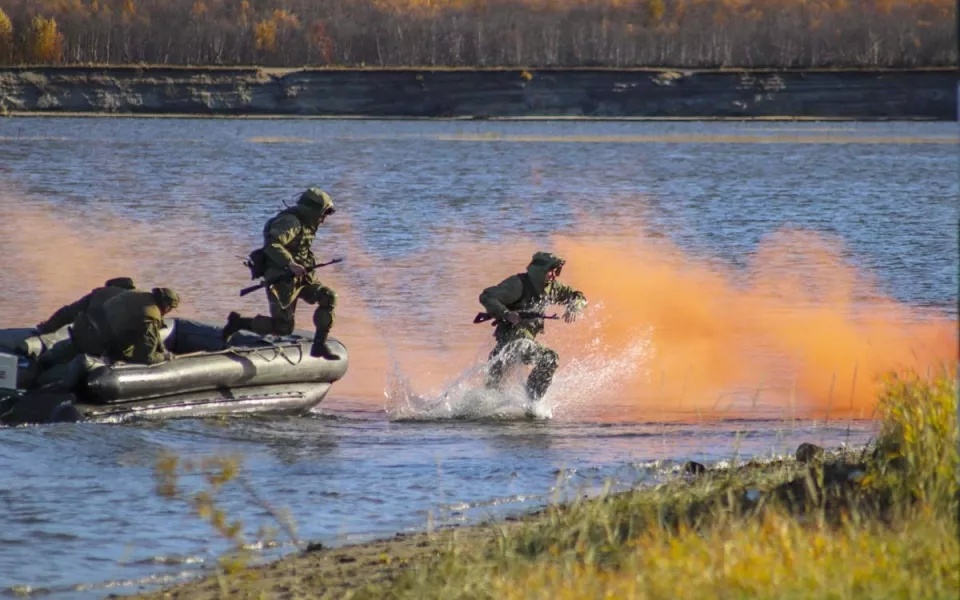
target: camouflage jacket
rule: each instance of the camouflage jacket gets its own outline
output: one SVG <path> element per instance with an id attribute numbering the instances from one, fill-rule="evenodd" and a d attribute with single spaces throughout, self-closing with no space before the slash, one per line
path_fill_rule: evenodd
<path id="1" fill-rule="evenodd" d="M 271 270 L 275 273 L 285 269 L 294 262 L 308 268 L 315 264 L 315 258 L 311 248 L 317 230 L 316 226 L 312 227 L 301 218 L 296 208 L 291 208 L 280 212 L 265 225 L 264 232 L 264 243 L 263 248 L 269 261 L 267 268 L 269 278 Z"/>
<path id="2" fill-rule="evenodd" d="M 497 318 L 502 317 L 507 311 L 543 311 L 549 304 L 559 304 L 574 308 L 576 304 L 585 298 L 581 292 L 556 280 L 544 286 L 542 275 L 539 280 L 541 292 L 537 289 L 537 273 L 528 272 L 510 276 L 497 285 L 485 289 L 481 294 L 479 300 L 489 314 Z M 543 319 L 522 320 L 516 327 L 502 321 L 497 328 L 500 334 L 504 329 L 521 330 L 536 336 L 544 330 Z"/>
<path id="3" fill-rule="evenodd" d="M 163 325 L 162 315 L 153 294 L 149 291 L 125 291 L 106 302 L 100 307 L 87 313 L 99 331 L 104 347 L 108 349 L 108 354 L 111 359 L 140 364 L 154 364 L 165 360 L 165 349 L 162 343 L 161 329 Z"/>
<path id="4" fill-rule="evenodd" d="M 88 294 L 76 301 L 60 308 L 47 319 L 36 326 L 37 331 L 41 334 L 49 334 L 73 323 L 80 314 L 102 305 L 107 301 L 126 290 L 120 287 L 104 286 L 93 290 Z"/>

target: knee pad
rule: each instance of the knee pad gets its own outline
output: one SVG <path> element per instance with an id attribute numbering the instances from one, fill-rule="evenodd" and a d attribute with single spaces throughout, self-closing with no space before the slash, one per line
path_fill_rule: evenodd
<path id="1" fill-rule="evenodd" d="M 336 293 L 332 290 L 324 286 L 314 285 L 303 289 L 300 294 L 300 298 L 305 302 L 309 304 L 314 305 L 318 308 L 329 311 L 333 311 L 336 304 Z"/>
<path id="2" fill-rule="evenodd" d="M 332 312 L 335 308 L 336 304 L 336 293 L 332 290 L 328 288 L 320 288 L 315 295 L 317 308 L 327 310 Z"/>

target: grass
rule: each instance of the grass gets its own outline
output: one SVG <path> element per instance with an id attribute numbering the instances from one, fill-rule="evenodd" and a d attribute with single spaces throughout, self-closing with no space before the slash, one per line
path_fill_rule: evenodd
<path id="1" fill-rule="evenodd" d="M 552 506 L 517 523 L 502 523 L 480 538 L 451 532 L 430 552 L 405 561 L 406 565 L 372 581 L 353 571 L 333 595 L 330 580 L 304 577 L 304 562 L 295 573 L 297 593 L 285 597 L 523 599 L 611 598 L 955 598 L 960 585 L 957 405 L 957 371 L 947 370 L 935 377 L 906 373 L 888 376 L 876 408 L 881 427 L 876 442 L 866 449 L 819 454 L 799 460 L 785 459 L 680 475 L 657 487 Z M 221 577 L 214 596 L 257 597 L 268 583 L 253 570 L 228 582 Z"/>

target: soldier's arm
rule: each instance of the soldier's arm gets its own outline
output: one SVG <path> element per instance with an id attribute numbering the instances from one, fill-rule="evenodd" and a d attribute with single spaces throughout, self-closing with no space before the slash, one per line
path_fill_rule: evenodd
<path id="1" fill-rule="evenodd" d="M 511 276 L 497 285 L 486 288 L 479 296 L 479 300 L 487 312 L 495 317 L 500 317 L 508 311 L 507 305 L 511 304 L 519 300 L 523 294 L 523 283 L 517 276 Z"/>
<path id="2" fill-rule="evenodd" d="M 549 292 L 548 296 L 551 303 L 560 305 L 564 305 L 570 310 L 578 312 L 585 306 L 587 302 L 584 294 L 578 290 L 570 286 L 563 284 L 558 281 L 554 281 Z"/>
<path id="3" fill-rule="evenodd" d="M 145 318 L 143 325 L 143 332 L 134 343 L 130 358 L 131 362 L 150 365 L 165 361 L 166 359 L 161 340 L 160 323 L 155 319 L 149 318 Z"/>
<path id="4" fill-rule="evenodd" d="M 41 334 L 47 334 L 52 333 L 73 322 L 79 314 L 87 309 L 92 295 L 88 294 L 79 300 L 68 305 L 63 306 L 47 319 L 36 326 L 37 331 Z"/>
<path id="5" fill-rule="evenodd" d="M 293 257 L 286 248 L 296 237 L 300 232 L 301 225 L 295 216 L 289 214 L 285 214 L 274 220 L 267 233 L 264 247 L 264 251 L 269 259 L 284 268 L 294 262 Z"/>

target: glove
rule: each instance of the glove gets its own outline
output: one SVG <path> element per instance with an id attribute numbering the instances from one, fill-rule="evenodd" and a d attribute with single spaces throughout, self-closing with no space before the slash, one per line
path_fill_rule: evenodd
<path id="1" fill-rule="evenodd" d="M 564 322 L 569 323 L 575 322 L 583 312 L 583 308 L 587 305 L 587 300 L 581 296 L 567 305 L 563 317 Z"/>

